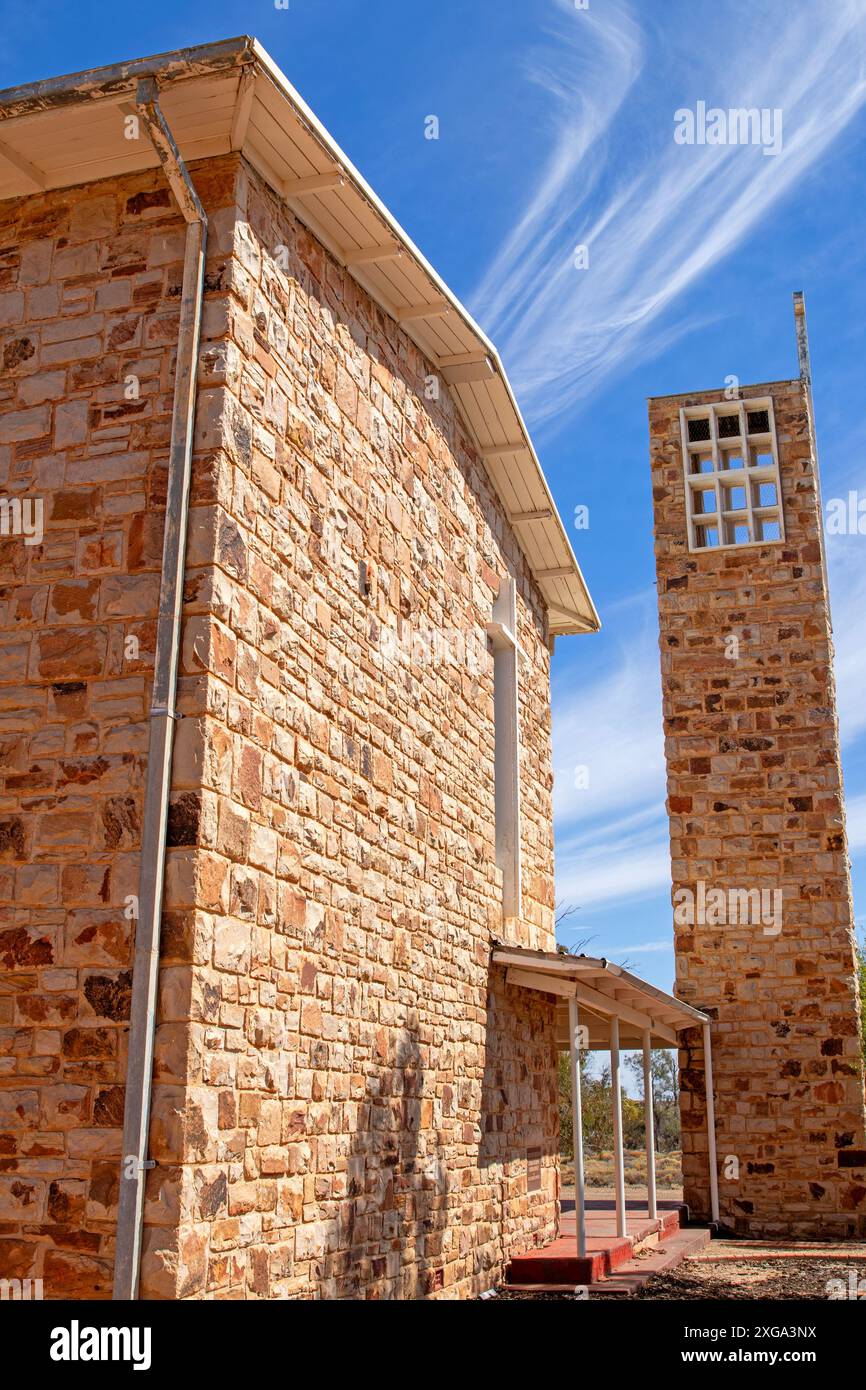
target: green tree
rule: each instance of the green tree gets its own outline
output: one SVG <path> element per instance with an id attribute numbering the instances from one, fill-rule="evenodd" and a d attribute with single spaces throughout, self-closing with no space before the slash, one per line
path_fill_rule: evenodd
<path id="1" fill-rule="evenodd" d="M 678 1148 L 680 1144 L 680 1125 L 678 1101 L 679 1083 L 676 1053 L 667 1049 L 652 1049 L 651 1054 L 651 1070 L 653 1089 L 653 1119 L 656 1148 L 659 1153 Z M 632 1052 L 627 1057 L 626 1064 L 639 1083 L 643 1092 L 643 1053 Z"/>
<path id="2" fill-rule="evenodd" d="M 608 1147 L 612 1144 L 612 1128 L 609 1069 L 604 1069 L 600 1078 L 589 1075 L 590 1053 L 582 1049 L 579 1056 L 584 1144 L 592 1150 Z M 558 1095 L 560 1126 L 560 1151 L 563 1157 L 573 1157 L 573 1123 L 570 1054 L 562 1051 L 558 1058 Z"/>
<path id="3" fill-rule="evenodd" d="M 612 1150 L 613 1142 L 612 1085 L 609 1065 L 604 1063 L 598 1075 L 589 1074 L 589 1052 L 580 1052 L 582 1111 L 584 1143 L 588 1155 Z M 563 1158 L 573 1158 L 573 1122 L 571 1088 L 570 1058 L 568 1053 L 560 1053 L 558 1069 L 558 1085 L 560 1128 L 560 1151 Z M 642 1148 L 644 1143 L 644 1103 L 623 1094 L 622 1101 L 623 1129 L 624 1149 Z"/>
<path id="4" fill-rule="evenodd" d="M 581 1081 L 581 1101 L 584 1144 L 589 1151 L 594 1152 L 610 1148 L 613 1142 L 610 1071 L 608 1066 L 603 1067 L 600 1075 L 594 1076 L 589 1073 L 590 1055 L 588 1051 L 582 1050 L 579 1054 Z M 568 1052 L 559 1053 L 558 1066 L 558 1088 L 560 1127 L 560 1151 L 563 1157 L 573 1157 L 573 1122 L 570 1056 Z"/>

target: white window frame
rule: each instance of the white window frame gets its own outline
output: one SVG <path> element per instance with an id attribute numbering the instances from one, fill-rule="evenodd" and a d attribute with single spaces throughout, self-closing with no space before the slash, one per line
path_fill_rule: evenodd
<path id="1" fill-rule="evenodd" d="M 496 862 L 502 873 L 502 917 L 521 917 L 520 741 L 519 734 L 519 659 L 522 654 L 517 641 L 516 582 L 510 575 L 501 580 L 498 594 L 494 602 L 492 620 L 485 628 L 492 644 L 494 663 L 494 746 Z"/>
<path id="2" fill-rule="evenodd" d="M 680 417 L 689 551 L 701 553 L 715 550 L 782 544 L 785 538 L 778 446 L 772 398 L 767 397 L 720 401 L 680 409 Z M 725 487 L 738 487 L 744 489 L 745 507 L 725 510 L 722 506 Z M 719 438 L 718 417 L 738 414 L 740 431 L 738 436 Z M 705 418 L 709 423 L 710 439 L 702 441 L 689 441 L 688 421 Z M 749 434 L 747 416 L 758 411 L 767 411 L 770 428 L 767 432 Z M 775 485 L 776 503 L 767 507 L 754 499 L 762 483 Z M 722 454 L 728 448 L 739 449 L 744 465 L 739 469 L 724 469 Z M 699 544 L 699 527 L 714 526 L 718 534 L 718 545 Z M 771 539 L 756 538 L 757 528 L 764 522 L 779 524 L 779 536 Z M 699 494 L 713 492 L 716 511 L 707 513 L 697 510 Z M 711 454 L 712 469 L 705 472 L 692 472 L 692 459 Z M 760 466 L 752 464 L 752 451 L 759 448 L 771 454 L 772 464 Z M 749 540 L 729 539 L 734 526 L 746 526 Z"/>

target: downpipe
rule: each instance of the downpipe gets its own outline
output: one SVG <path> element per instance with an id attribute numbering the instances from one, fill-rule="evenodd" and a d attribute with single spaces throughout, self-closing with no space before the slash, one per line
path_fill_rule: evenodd
<path id="1" fill-rule="evenodd" d="M 113 1294 L 115 1301 L 138 1298 L 146 1178 L 149 1167 L 148 1148 L 160 949 L 160 930 L 166 855 L 166 835 L 176 708 L 176 698 L 196 394 L 196 371 L 200 334 L 207 227 L 206 215 L 160 108 L 154 79 L 143 79 L 137 86 L 135 101 L 123 109 L 139 119 L 153 145 L 187 225 L 175 375 L 162 562 L 141 843 L 138 914 L 134 959 Z"/>

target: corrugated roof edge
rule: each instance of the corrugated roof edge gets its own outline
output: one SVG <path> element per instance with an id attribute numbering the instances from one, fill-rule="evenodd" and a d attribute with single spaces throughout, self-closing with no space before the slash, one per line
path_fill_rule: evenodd
<path id="1" fill-rule="evenodd" d="M 503 384 L 522 438 L 550 506 L 567 562 L 581 586 L 588 611 L 588 622 L 550 622 L 551 630 L 560 635 L 599 631 L 601 622 L 496 347 L 393 216 L 259 42 L 248 35 L 97 68 L 0 91 L 0 122 L 131 90 L 140 77 L 153 76 L 162 86 L 254 63 L 286 99 L 350 181 L 461 319 L 490 359 Z"/>

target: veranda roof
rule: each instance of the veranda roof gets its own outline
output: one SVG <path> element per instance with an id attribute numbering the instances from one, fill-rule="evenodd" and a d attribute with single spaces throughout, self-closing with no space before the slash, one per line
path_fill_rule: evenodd
<path id="1" fill-rule="evenodd" d="M 621 1049 L 642 1048 L 644 1031 L 649 1031 L 653 1047 L 675 1047 L 680 1031 L 710 1022 L 707 1015 L 605 959 L 530 950 L 515 946 L 495 945 L 492 956 L 493 963 L 506 967 L 508 983 L 556 996 L 557 1001 L 556 1030 L 558 1043 L 564 1051 L 569 1048 L 568 999 L 575 998 L 578 1003 L 581 1023 L 588 1028 L 589 1050 L 608 1050 L 610 1046 L 610 1018 L 619 1018 Z"/>

